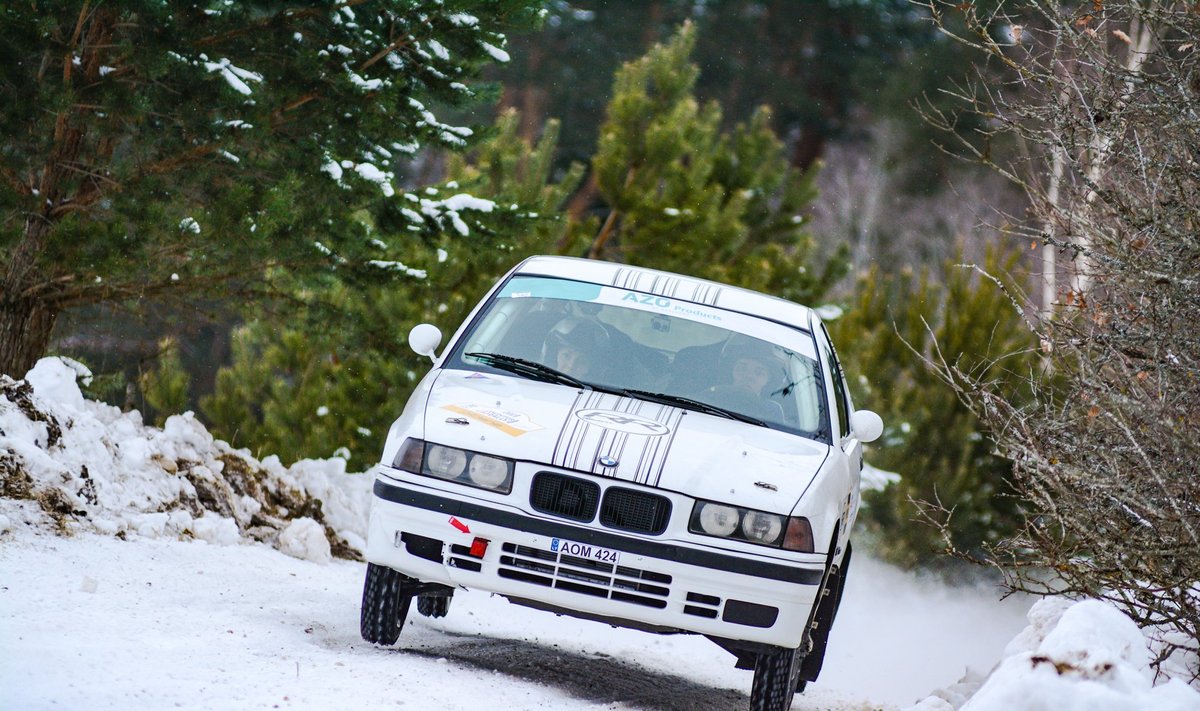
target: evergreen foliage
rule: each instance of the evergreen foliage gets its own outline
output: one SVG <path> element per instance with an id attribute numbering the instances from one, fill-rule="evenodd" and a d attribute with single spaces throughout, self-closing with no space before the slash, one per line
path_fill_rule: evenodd
<path id="1" fill-rule="evenodd" d="M 645 57 L 624 65 L 617 73 L 592 167 L 608 212 L 589 254 L 752 288 L 806 304 L 820 298 L 846 270 L 846 252 L 843 247 L 819 270 L 809 269 L 815 248 L 812 237 L 803 225 L 803 213 L 815 195 L 811 174 L 790 167 L 782 142 L 772 133 L 768 109 L 759 109 L 748 124 L 738 124 L 729 134 L 721 131 L 721 108 L 715 103 L 700 104 L 693 95 L 699 69 L 689 61 L 696 41 L 696 27 L 686 23 L 669 41 L 650 50 Z"/>
<path id="2" fill-rule="evenodd" d="M 804 170 L 819 158 L 827 141 L 861 131 L 865 105 L 873 110 L 905 109 L 920 93 L 892 91 L 896 87 L 929 82 L 913 76 L 917 71 L 941 78 L 968 65 L 956 43 L 941 42 L 925 18 L 906 0 L 703 0 L 574 0 L 549 3 L 549 20 L 541 33 L 513 38 L 513 63 L 488 70 L 505 84 L 505 103 L 521 107 L 527 121 L 536 125 L 545 116 L 559 116 L 564 122 L 563 150 L 570 159 L 582 160 L 594 153 L 600 118 L 611 87 L 610 77 L 623 63 L 642 56 L 653 43 L 670 36 L 682 22 L 691 21 L 699 30 L 694 58 L 701 70 L 697 86 L 698 97 L 722 105 L 727 127 L 746 121 L 763 103 L 772 106 L 776 130 L 789 138 L 791 164 Z M 944 63 L 913 62 L 937 46 Z M 912 128 L 920 123 L 912 112 L 892 111 Z M 892 105 L 875 100 L 881 91 L 891 91 Z"/>
<path id="3" fill-rule="evenodd" d="M 202 411 L 214 433 L 236 445 L 279 455 L 287 462 L 304 457 L 345 456 L 353 469 L 368 466 L 381 451 L 388 424 L 397 417 L 413 386 L 429 365 L 407 347 L 407 331 L 417 323 L 432 322 L 451 333 L 501 273 L 526 256 L 554 251 L 564 232 L 559 206 L 579 183 L 583 168 L 575 167 L 556 180 L 549 177 L 558 124 L 551 123 L 535 146 L 517 137 L 518 116 L 510 112 L 499 118 L 493 136 L 470 153 L 450 158 L 447 181 L 422 191 L 426 205 L 453 203 L 455 195 L 476 206 L 467 235 L 454 228 L 455 220 L 444 220 L 441 230 L 429 228 L 423 239 L 412 239 L 398 254 L 410 277 L 403 284 L 365 288 L 351 280 L 297 284 L 292 294 L 303 306 L 289 309 L 288 326 L 281 328 L 273 313 L 266 311 L 235 334 L 233 363 L 219 372 L 215 392 L 202 401 Z M 387 213 L 380 218 L 379 232 L 411 229 L 413 218 Z"/>
<path id="4" fill-rule="evenodd" d="M 863 519 L 873 533 L 878 553 L 903 566 L 935 563 L 948 544 L 958 550 L 975 552 L 1010 535 L 1019 527 L 1023 511 L 1019 499 L 1013 496 L 1011 463 L 996 455 L 982 423 L 926 361 L 951 361 L 1021 400 L 1021 383 L 1037 365 L 1029 332 L 997 284 L 953 260 L 945 265 L 941 281 L 935 281 L 928 272 L 889 274 L 877 267 L 858 278 L 852 308 L 829 326 L 849 371 L 859 375 L 849 384 L 856 403 L 864 403 L 881 415 L 886 425 L 883 438 L 869 447 L 868 459 L 874 466 L 899 473 L 902 478 L 882 491 L 864 492 Z M 982 268 L 991 274 L 1011 272 L 1020 253 L 991 250 Z M 948 540 L 933 522 L 946 524 Z"/>
<path id="5" fill-rule="evenodd" d="M 466 156 L 450 156 L 446 181 L 420 192 L 419 202 L 398 202 L 377 214 L 371 228 L 385 239 L 414 228 L 415 219 L 462 196 L 488 200 L 488 210 L 474 210 L 470 230 L 457 229 L 455 220 L 430 221 L 395 255 L 412 277 L 399 287 L 363 289 L 351 273 L 339 273 L 339 280 L 296 282 L 291 294 L 305 306 L 287 329 L 274 328 L 268 315 L 238 333 L 234 363 L 219 376 L 216 392 L 201 404 L 217 435 L 289 458 L 348 453 L 356 467 L 368 464 L 382 446 L 383 427 L 394 418 L 427 364 L 408 349 L 405 335 L 413 324 L 431 321 L 451 333 L 496 278 L 525 256 L 540 253 L 582 254 L 591 235 L 619 224 L 619 238 L 604 256 L 752 287 L 802 301 L 818 298 L 845 269 L 841 255 L 814 274 L 806 268 L 814 246 L 800 219 L 813 194 L 810 177 L 790 168 L 780 140 L 770 131 L 767 111 L 761 111 L 750 125 L 722 134 L 718 106 L 700 107 L 691 95 L 697 69 L 688 63 L 695 29 L 685 26 L 673 40 L 619 73 L 607 124 L 610 133 L 592 163 L 604 193 L 615 207 L 605 228 L 593 220 L 567 224 L 563 204 L 579 185 L 583 167 L 574 166 L 558 179 L 550 178 L 559 125 L 551 121 L 535 146 L 520 137 L 520 118 L 512 111 L 501 116 L 490 139 Z M 331 321 L 329 313 L 350 316 Z"/>
<path id="6" fill-rule="evenodd" d="M 393 196 L 389 161 L 424 144 L 462 147 L 471 130 L 441 123 L 425 105 L 463 103 L 477 95 L 465 82 L 485 63 L 505 59 L 503 29 L 536 22 L 537 0 L 388 0 L 367 4 L 322 0 L 193 3 L 180 0 L 134 0 L 118 3 L 16 0 L 0 6 L 0 135 L 4 136 L 0 172 L 0 352 L 0 372 L 23 373 L 46 349 L 54 323 L 65 309 L 103 302 L 174 298 L 183 306 L 198 293 L 254 295 L 279 287 L 263 273 L 291 275 L 351 266 L 376 282 L 394 275 L 371 262 L 388 261 L 388 245 L 370 240 L 357 213 Z"/>
<path id="7" fill-rule="evenodd" d="M 151 418 L 154 424 L 161 427 L 169 416 L 188 411 L 190 378 L 183 366 L 178 344 L 171 339 L 163 339 L 159 344 L 159 355 L 153 368 L 142 373 L 139 378 L 139 388 L 144 400 L 143 414 Z"/>

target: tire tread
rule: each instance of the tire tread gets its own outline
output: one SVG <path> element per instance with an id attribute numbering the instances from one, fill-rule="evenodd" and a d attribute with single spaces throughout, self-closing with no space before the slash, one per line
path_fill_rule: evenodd
<path id="1" fill-rule="evenodd" d="M 404 584 L 409 579 L 396 571 L 384 566 L 368 563 L 364 584 L 360 621 L 360 634 L 364 640 L 375 644 L 388 645 L 395 644 L 406 619 L 411 601 L 411 596 L 404 594 Z"/>

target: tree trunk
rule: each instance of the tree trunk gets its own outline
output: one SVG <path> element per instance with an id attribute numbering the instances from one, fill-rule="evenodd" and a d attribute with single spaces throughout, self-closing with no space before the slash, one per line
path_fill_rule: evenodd
<path id="1" fill-rule="evenodd" d="M 49 228 L 47 221 L 40 216 L 30 216 L 26 220 L 24 237 L 12 252 L 6 264 L 0 264 L 0 373 L 20 379 L 47 350 L 54 325 L 61 310 L 45 293 L 31 293 L 30 286 L 37 282 L 37 258 L 44 247 L 45 238 Z"/>
<path id="2" fill-rule="evenodd" d="M 15 378 L 23 378 L 26 373 L 45 353 L 48 348 L 53 328 L 59 314 L 58 309 L 42 301 L 31 298 L 10 298 L 0 296 L 0 373 L 9 375 Z"/>

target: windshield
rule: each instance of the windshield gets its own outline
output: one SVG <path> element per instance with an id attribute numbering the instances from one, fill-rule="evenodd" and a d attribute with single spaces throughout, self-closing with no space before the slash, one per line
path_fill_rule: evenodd
<path id="1" fill-rule="evenodd" d="M 817 439 L 828 440 L 828 424 L 822 383 L 812 335 L 806 331 L 714 307 L 596 284 L 544 277 L 514 277 L 504 285 L 476 318 L 447 361 L 445 367 L 510 374 L 569 385 L 575 383 L 643 398 L 667 399 L 682 407 L 733 417 Z"/>

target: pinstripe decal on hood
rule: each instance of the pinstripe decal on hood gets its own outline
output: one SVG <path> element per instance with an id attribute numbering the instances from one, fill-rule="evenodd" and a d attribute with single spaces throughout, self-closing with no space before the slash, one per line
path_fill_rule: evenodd
<path id="1" fill-rule="evenodd" d="M 684 412 L 680 408 L 594 391 L 583 391 L 578 394 L 564 423 L 553 452 L 552 463 L 557 466 L 613 477 L 650 485 L 658 485 L 666 460 Z M 613 466 L 606 466 L 601 459 L 617 461 Z"/>

